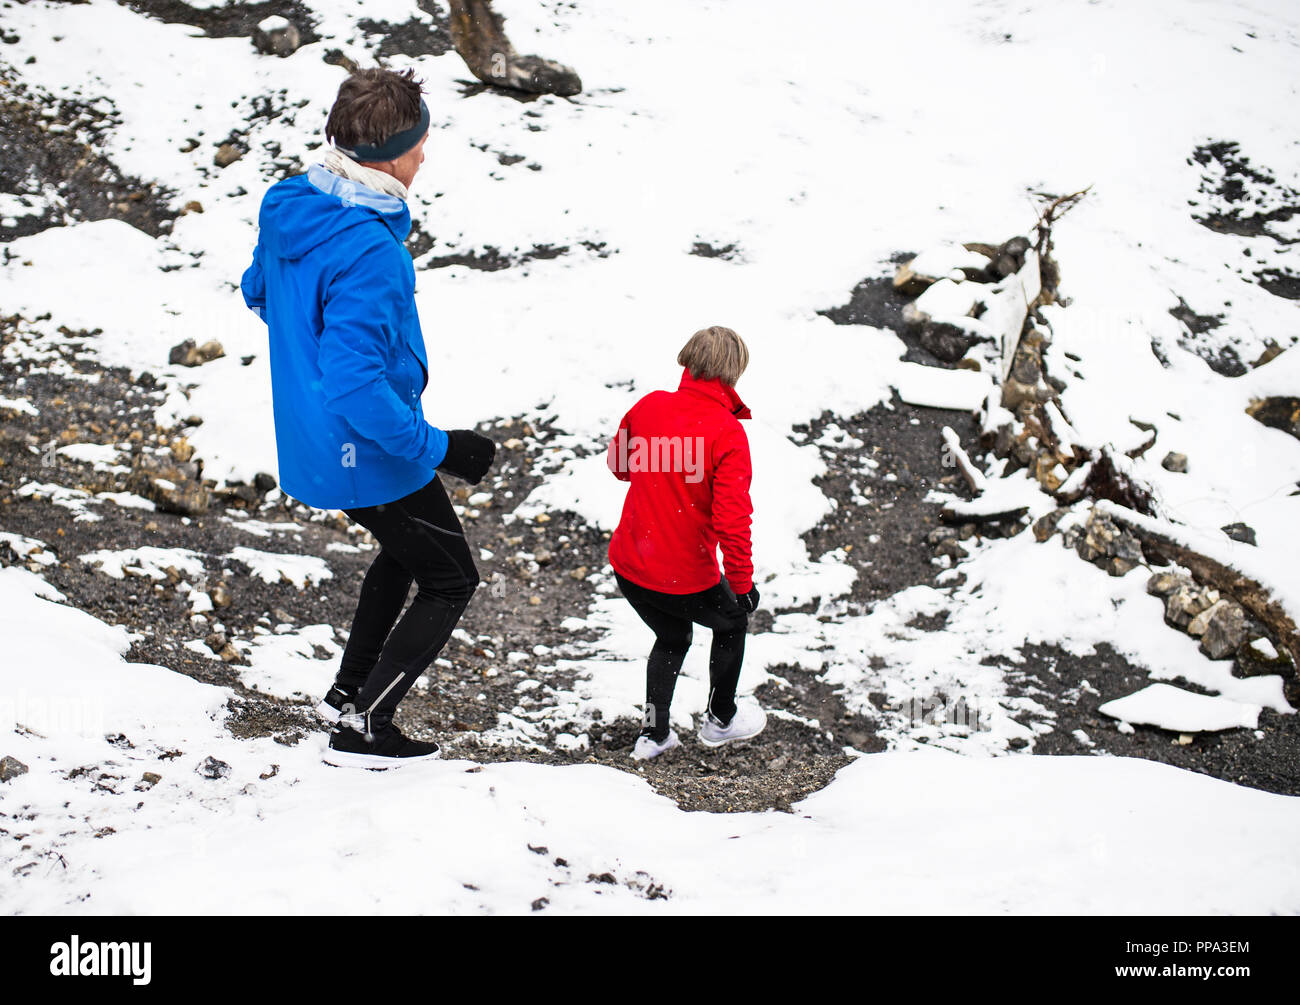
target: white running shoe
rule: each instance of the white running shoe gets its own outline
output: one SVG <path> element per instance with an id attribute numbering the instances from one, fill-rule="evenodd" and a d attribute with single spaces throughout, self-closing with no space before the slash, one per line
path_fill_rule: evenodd
<path id="1" fill-rule="evenodd" d="M 650 737 L 646 735 L 639 736 L 637 740 L 631 755 L 632 759 L 642 761 L 654 758 L 668 750 L 680 745 L 680 740 L 676 732 L 670 729 L 668 736 L 662 743 L 657 743 Z"/>
<path id="2" fill-rule="evenodd" d="M 752 699 L 737 700 L 737 710 L 730 723 L 722 726 L 711 714 L 706 714 L 705 721 L 699 729 L 698 738 L 702 744 L 711 747 L 719 746 L 730 742 L 752 738 L 760 733 L 765 727 L 767 719 L 766 714 L 757 701 Z"/>

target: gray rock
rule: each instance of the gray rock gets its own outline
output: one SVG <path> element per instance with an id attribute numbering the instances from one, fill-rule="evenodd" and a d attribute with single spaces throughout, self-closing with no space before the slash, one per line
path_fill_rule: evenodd
<path id="1" fill-rule="evenodd" d="M 6 782 L 23 774 L 27 773 L 29 769 L 27 765 L 13 757 L 7 755 L 0 759 L 0 782 Z"/>
<path id="2" fill-rule="evenodd" d="M 1246 641 L 1250 626 L 1248 618 L 1243 608 L 1233 601 L 1220 602 L 1209 616 L 1208 623 L 1201 640 L 1200 648 L 1209 658 L 1217 660 L 1232 657 Z"/>
<path id="3" fill-rule="evenodd" d="M 267 18 L 256 26 L 252 35 L 252 42 L 259 52 L 269 55 L 275 55 L 282 58 L 290 55 L 302 45 L 301 33 L 295 24 L 280 15 Z"/>
<path id="4" fill-rule="evenodd" d="M 224 348 L 219 341 L 211 340 L 198 347 L 193 339 L 188 339 L 170 349 L 169 356 L 169 363 L 189 367 L 195 367 L 225 356 Z"/>
<path id="5" fill-rule="evenodd" d="M 209 755 L 196 769 L 197 773 L 208 779 L 218 779 L 228 777 L 232 770 L 229 764 Z"/>
<path id="6" fill-rule="evenodd" d="M 1000 279 L 1019 271 L 1023 267 L 1025 254 L 1031 246 L 1029 239 L 1023 236 L 1017 236 L 1003 243 L 990 258 L 989 274 L 991 279 Z"/>
<path id="7" fill-rule="evenodd" d="M 1162 467 L 1169 471 L 1176 473 L 1186 473 L 1188 470 L 1188 459 L 1186 455 L 1170 451 L 1162 461 Z"/>
<path id="8" fill-rule="evenodd" d="M 187 516 L 202 515 L 208 511 L 211 495 L 200 479 L 200 469 L 196 462 L 177 462 L 171 456 L 143 453 L 134 458 L 132 470 L 125 483 L 127 490 L 152 501 L 160 510 Z"/>
<path id="9" fill-rule="evenodd" d="M 1113 576 L 1123 575 L 1145 561 L 1139 540 L 1130 532 L 1119 527 L 1108 517 L 1094 509 L 1089 514 L 1082 537 L 1078 539 L 1076 550 L 1080 557 L 1101 567 Z"/>
<path id="10" fill-rule="evenodd" d="M 958 537 L 959 533 L 955 527 L 943 526 L 933 529 L 927 536 L 927 543 L 933 547 L 938 545 L 944 541 L 950 539 L 954 539 Z"/>
<path id="11" fill-rule="evenodd" d="M 138 791 L 147 791 L 161 781 L 161 775 L 154 772 L 144 772 L 140 780 L 134 787 Z"/>
<path id="12" fill-rule="evenodd" d="M 225 168 L 242 158 L 245 151 L 235 144 L 230 143 L 226 143 L 219 146 L 213 160 L 214 165 L 220 168 Z"/>
<path id="13" fill-rule="evenodd" d="M 1040 542 L 1046 541 L 1054 534 L 1061 519 L 1069 511 L 1063 508 L 1058 508 L 1038 518 L 1032 525 L 1032 531 L 1036 540 Z"/>
<path id="14" fill-rule="evenodd" d="M 968 332 L 955 325 L 930 321 L 924 324 L 920 337 L 920 345 L 937 358 L 945 362 L 954 363 L 963 358 L 976 339 Z"/>
<path id="15" fill-rule="evenodd" d="M 1286 650 L 1278 646 L 1261 631 L 1249 631 L 1246 640 L 1238 650 L 1235 671 L 1240 676 L 1244 677 L 1277 674 L 1288 678 L 1294 674 L 1294 665 Z M 1259 642 L 1266 643 L 1261 647 L 1271 651 L 1271 656 L 1267 651 L 1261 652 Z"/>
<path id="16" fill-rule="evenodd" d="M 1180 573 L 1168 572 L 1155 573 L 1147 582 L 1147 593 L 1151 595 L 1166 598 L 1172 593 L 1181 588 L 1195 588 L 1196 584 L 1190 577 Z"/>
<path id="17" fill-rule="evenodd" d="M 1211 618 L 1215 617 L 1221 609 L 1227 606 L 1229 602 L 1222 598 L 1214 602 L 1210 607 L 1196 615 L 1188 625 L 1186 629 L 1188 634 L 1199 638 L 1205 634 Z"/>
<path id="18" fill-rule="evenodd" d="M 968 557 L 968 553 L 958 540 L 952 538 L 948 538 L 940 542 L 935 551 L 937 556 L 949 556 L 955 563 Z"/>
<path id="19" fill-rule="evenodd" d="M 1221 528 L 1228 537 L 1234 540 L 1254 546 L 1257 544 L 1255 531 L 1245 523 L 1239 522 L 1226 525 Z"/>
<path id="20" fill-rule="evenodd" d="M 1217 592 L 1194 586 L 1180 586 L 1167 596 L 1166 603 L 1165 619 L 1167 623 L 1185 631 L 1196 616 L 1210 608 L 1218 599 Z"/>

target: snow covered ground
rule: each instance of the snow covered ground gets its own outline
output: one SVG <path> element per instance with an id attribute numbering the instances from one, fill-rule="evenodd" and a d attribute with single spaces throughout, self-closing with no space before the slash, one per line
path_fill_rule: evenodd
<path id="1" fill-rule="evenodd" d="M 31 769 L 5 785 L 6 810 L 20 810 L 22 851 L 7 847 L 2 907 L 13 913 L 150 913 L 529 912 L 867 912 L 1290 913 L 1300 904 L 1300 869 L 1293 849 L 1300 830 L 1300 803 L 1147 761 L 1123 758 L 973 758 L 933 749 L 862 757 L 791 813 L 685 813 L 633 775 L 601 767 L 441 762 L 381 774 L 333 769 L 319 762 L 324 735 L 288 748 L 270 740 L 236 741 L 222 727 L 226 692 L 161 668 L 121 662 L 127 634 L 50 600 L 38 576 L 10 567 L 0 571 L 0 621 L 9 667 L 37 665 L 53 637 L 63 639 L 58 673 L 7 676 L 0 716 L 6 747 Z"/>
<path id="2" fill-rule="evenodd" d="M 1083 653 L 1104 640 L 1162 681 L 1182 676 L 1234 703 L 1234 715 L 1289 710 L 1276 677 L 1239 680 L 1163 625 L 1141 569 L 1116 579 L 1029 535 L 980 546 L 961 585 L 904 591 L 857 617 L 837 606 L 854 573 L 833 555 L 814 561 L 800 537 L 831 508 L 812 480 L 825 469 L 815 445 L 794 442 L 790 428 L 828 411 L 850 415 L 900 394 L 929 394 L 893 333 L 818 316 L 901 251 L 1026 232 L 1035 220 L 1029 192 L 1093 190 L 1055 233 L 1068 307 L 1052 309 L 1049 366 L 1070 382 L 1061 404 L 1084 444 L 1128 449 L 1146 436 L 1129 419 L 1156 423 L 1159 445 L 1134 465 L 1168 516 L 1207 532 L 1243 519 L 1281 597 L 1300 612 L 1300 549 L 1294 535 L 1300 442 L 1244 415 L 1251 395 L 1300 393 L 1296 350 L 1241 378 L 1225 378 L 1180 345 L 1179 300 L 1210 316 L 1245 360 L 1297 340 L 1296 305 L 1259 287 L 1252 272 L 1297 264 L 1276 240 L 1212 232 L 1193 219 L 1206 171 L 1192 151 L 1222 138 L 1295 187 L 1300 149 L 1284 127 L 1300 81 L 1300 15 L 1290 3 L 937 3 L 913 5 L 735 3 L 590 1 L 576 9 L 500 0 L 515 45 L 577 66 L 587 90 L 574 101 L 460 97 L 467 70 L 456 56 L 388 59 L 424 76 L 435 123 L 411 209 L 437 255 L 566 245 L 567 254 L 491 273 L 457 266 L 419 271 L 417 292 L 433 369 L 425 412 L 444 427 L 521 414 L 553 415 L 574 447 L 598 448 L 640 393 L 676 382 L 675 352 L 694 329 L 718 322 L 738 329 L 754 354 L 740 391 L 754 411 L 756 567 L 766 603 L 789 608 L 822 598 L 815 614 L 786 614 L 752 642 L 743 688 L 753 689 L 780 663 L 823 676 L 853 704 L 881 690 L 899 705 L 940 689 L 980 710 L 982 728 L 891 719 L 891 752 L 861 759 L 790 815 L 685 815 L 632 777 L 606 769 L 444 763 L 390 778 L 323 769 L 312 740 L 291 748 L 228 736 L 222 691 L 153 667 L 123 664 L 125 633 L 43 599 L 39 578 L 1 569 L 0 693 L 29 732 L 5 742 L 32 769 L 0 791 L 40 817 L 2 893 L 5 910 L 340 910 L 336 890 L 355 889 L 351 910 L 525 910 L 539 896 L 566 910 L 1151 911 L 1300 911 L 1300 803 L 1145 762 L 1110 758 L 989 758 L 1035 733 L 988 657 L 1041 641 Z M 10 242 L 0 265 L 0 305 L 42 328 L 104 329 L 94 349 L 102 362 L 153 372 L 172 387 L 171 412 L 205 419 L 192 440 L 210 475 L 244 479 L 274 467 L 264 329 L 234 290 L 254 243 L 257 206 L 279 159 L 308 163 L 342 71 L 321 58 L 331 48 L 369 64 L 376 44 L 356 20 L 428 20 L 410 0 L 312 0 L 320 39 L 286 59 L 258 55 L 244 38 L 216 39 L 94 0 L 4 7 L 0 19 L 19 39 L 2 53 L 28 85 L 116 111 L 106 153 L 125 171 L 170 186 L 176 206 L 201 202 L 157 240 L 119 221 L 71 224 Z M 627 606 L 607 595 L 574 615 L 600 631 L 565 714 L 634 713 L 644 638 Z M 622 492 L 597 453 L 565 461 L 518 513 L 570 508 L 604 529 L 615 524 Z M 304 687 L 292 664 L 303 636 L 266 643 L 249 676 L 278 694 Z M 168 348 L 185 338 L 221 340 L 227 355 L 194 371 L 166 365 Z M 704 653 L 693 652 L 674 712 L 687 727 L 703 706 Z M 320 583 L 330 572 L 315 560 L 283 569 L 242 548 L 249 572 Z M 373 878 L 360 857 L 439 863 L 415 884 L 407 870 Z M 211 156 L 232 130 L 246 130 L 247 156 L 221 170 Z M 952 611 L 941 634 L 906 627 L 913 615 Z M 28 671 L 54 637 L 62 659 L 38 680 Z M 730 259 L 690 255 L 694 242 L 737 246 Z M 1188 474 L 1159 467 L 1166 450 L 1189 454 Z M 196 774 L 208 755 L 231 766 L 226 778 Z M 149 554 L 98 556 L 100 567 L 146 560 Z M 164 777 L 145 793 L 133 788 L 145 769 Z M 64 500 L 92 520 L 95 498 Z M 135 745 L 105 749 L 105 733 Z"/>

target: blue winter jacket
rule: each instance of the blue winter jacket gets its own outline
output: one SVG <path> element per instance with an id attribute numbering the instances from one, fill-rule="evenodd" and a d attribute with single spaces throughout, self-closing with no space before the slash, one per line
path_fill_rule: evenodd
<path id="1" fill-rule="evenodd" d="M 404 202 L 314 166 L 305 174 L 276 183 L 264 196 L 259 215 L 260 239 L 240 285 L 246 302 L 268 324 L 276 441 L 281 485 L 287 494 L 315 508 L 350 509 L 392 502 L 428 484 L 447 451 L 447 434 L 424 419 L 420 397 L 428 381 L 428 363 L 414 298 L 415 276 L 411 259 L 403 244 L 411 226 L 408 206 Z"/>

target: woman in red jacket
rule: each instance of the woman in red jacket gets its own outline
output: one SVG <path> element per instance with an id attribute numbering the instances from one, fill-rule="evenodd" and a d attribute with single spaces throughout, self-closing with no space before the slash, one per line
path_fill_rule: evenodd
<path id="1" fill-rule="evenodd" d="M 765 727 L 766 715 L 752 698 L 738 704 L 735 695 L 743 659 L 748 615 L 756 609 L 760 595 L 752 583 L 750 482 L 751 462 L 747 436 L 739 421 L 752 415 L 733 387 L 748 364 L 748 347 L 732 329 L 716 326 L 696 332 L 676 359 L 685 369 L 677 392 L 655 391 L 642 398 L 624 417 L 607 453 L 608 466 L 617 477 L 630 483 L 620 522 L 610 542 L 609 558 L 624 596 L 657 637 L 648 660 L 645 722 L 632 757 L 649 759 L 681 743 L 670 726 L 669 707 L 678 674 L 691 641 L 693 623 L 713 630 L 707 715 L 698 736 L 709 747 L 755 736 Z M 722 576 L 716 554 L 720 545 L 726 572 Z"/>

